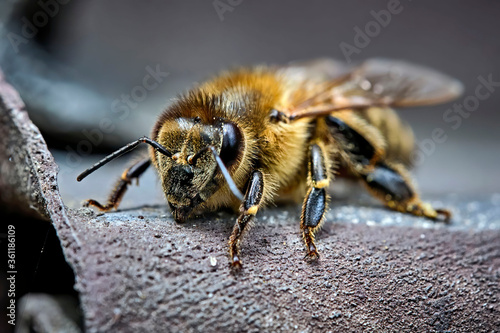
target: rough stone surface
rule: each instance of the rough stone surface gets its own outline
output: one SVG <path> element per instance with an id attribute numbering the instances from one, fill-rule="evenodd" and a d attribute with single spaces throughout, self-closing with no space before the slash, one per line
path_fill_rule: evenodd
<path id="1" fill-rule="evenodd" d="M 223 212 L 206 216 L 181 225 L 174 223 L 165 205 L 131 209 L 100 215 L 88 209 L 69 210 L 63 206 L 55 180 L 57 168 L 41 137 L 22 109 L 22 104 L 8 104 L 2 83 L 1 131 L 9 134 L 16 149 L 9 149 L 10 145 L 0 145 L 2 162 L 0 193 L 16 190 L 4 180 L 29 175 L 37 179 L 28 190 L 21 188 L 3 203 L 31 206 L 54 223 L 66 256 L 76 274 L 76 287 L 80 294 L 87 332 L 246 331 L 426 331 L 500 332 L 500 232 L 491 221 L 498 221 L 496 196 L 473 207 L 462 207 L 464 200 L 448 200 L 458 214 L 456 223 L 460 225 L 479 216 L 478 207 L 491 207 L 485 215 L 486 228 L 457 228 L 424 224 L 411 227 L 390 221 L 423 221 L 376 207 L 334 206 L 323 229 L 317 237 L 321 260 L 313 264 L 303 261 L 304 249 L 298 231 L 298 210 L 292 206 L 263 211 L 242 245 L 243 271 L 235 274 L 229 270 L 226 245 L 235 217 Z M 7 158 L 24 165 L 14 167 L 25 171 L 4 173 Z M 23 187 L 28 183 L 13 179 L 15 186 Z M 33 198 L 22 193 L 40 193 Z"/>
<path id="2" fill-rule="evenodd" d="M 0 143 L 0 207 L 3 209 L 36 217 L 51 220 L 56 226 L 58 232 L 68 229 L 68 233 L 63 236 L 59 235 L 64 245 L 69 245 L 69 242 L 79 245 L 76 233 L 66 215 L 65 207 L 59 194 L 57 179 L 58 168 L 53 159 L 38 128 L 30 121 L 24 105 L 18 94 L 4 79 L 0 70 L 0 132 L 2 136 Z"/>
<path id="3" fill-rule="evenodd" d="M 500 236 L 498 232 L 469 232 L 401 227 L 389 227 L 327 223 L 317 238 L 322 257 L 318 264 L 305 263 L 302 241 L 298 234 L 298 214 L 283 215 L 283 210 L 276 209 L 265 211 L 266 220 L 254 226 L 243 245 L 244 271 L 233 275 L 228 266 L 226 242 L 234 220 L 229 214 L 224 213 L 178 225 L 164 208 L 153 207 L 105 214 L 98 217 L 90 211 L 73 212 L 75 220 L 89 222 L 77 224 L 84 245 L 79 254 L 80 267 L 78 287 L 82 292 L 89 327 L 104 331 L 150 332 L 164 329 L 170 331 L 326 331 L 330 330 L 447 331 L 498 331 L 500 314 Z"/>
<path id="4" fill-rule="evenodd" d="M 50 215 L 47 211 L 47 192 L 52 190 L 51 186 L 57 187 L 55 173 L 55 165 L 52 160 L 46 160 L 46 146 L 37 128 L 32 124 L 24 110 L 24 105 L 15 90 L 3 80 L 2 72 L 0 72 L 0 90 L 1 94 L 0 105 L 0 125 L 2 136 L 0 143 L 0 189 L 0 205 L 14 211 L 20 211 L 33 216 L 48 219 Z M 43 168 L 54 169 L 47 173 L 38 172 Z"/>

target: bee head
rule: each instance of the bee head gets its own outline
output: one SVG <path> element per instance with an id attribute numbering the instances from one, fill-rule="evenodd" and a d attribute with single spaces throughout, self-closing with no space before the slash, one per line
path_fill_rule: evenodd
<path id="1" fill-rule="evenodd" d="M 226 180 L 231 188 L 231 183 L 235 186 L 230 174 L 238 165 L 241 159 L 243 144 L 243 139 L 241 131 L 235 123 L 220 119 L 211 124 L 203 123 L 199 117 L 189 118 L 181 117 L 164 122 L 158 132 L 157 141 L 172 154 L 169 158 L 157 151 L 154 152 L 157 167 L 161 180 L 163 190 L 175 220 L 181 222 L 187 219 L 195 209 L 204 203 L 217 192 Z"/>

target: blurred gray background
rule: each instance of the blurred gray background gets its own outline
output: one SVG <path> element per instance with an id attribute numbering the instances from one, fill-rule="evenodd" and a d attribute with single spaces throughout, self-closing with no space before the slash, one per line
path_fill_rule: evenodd
<path id="1" fill-rule="evenodd" d="M 496 1 L 273 1 L 228 0 L 206 1 L 105 1 L 53 0 L 53 7 L 43 8 L 37 2 L 5 1 L 1 5 L 3 33 L 1 48 L 1 66 L 9 81 L 20 91 L 32 118 L 44 133 L 61 167 L 60 183 L 67 205 L 78 206 L 80 201 L 90 196 L 103 199 L 114 180 L 107 171 L 105 179 L 94 174 L 80 184 L 74 180 L 77 174 L 99 158 L 94 153 L 103 154 L 142 135 L 148 135 L 156 118 L 172 97 L 225 68 L 260 63 L 284 63 L 326 56 L 346 61 L 341 45 L 359 46 L 349 58 L 355 63 L 373 57 L 401 59 L 431 67 L 455 77 L 465 84 L 465 94 L 455 102 L 462 103 L 467 97 L 474 96 L 480 76 L 500 82 L 499 58 L 500 2 Z M 454 193 L 476 195 L 500 192 L 499 115 L 500 87 L 496 87 L 469 115 L 446 121 L 445 114 L 452 104 L 401 110 L 399 114 L 411 124 L 422 148 L 418 166 L 414 172 L 422 192 L 435 195 Z M 132 191 L 124 200 L 125 205 L 163 202 L 154 175 L 150 171 L 142 185 L 153 189 L 154 195 L 145 196 L 143 191 Z M 144 89 L 144 79 L 154 70 L 165 72 L 152 89 Z M 440 127 L 446 135 L 444 142 L 431 141 L 433 131 Z M 118 177 L 127 159 L 123 159 L 108 166 Z M 359 30 L 365 31 L 371 28 L 369 40 L 359 45 Z M 375 19 L 386 14 L 383 25 Z M 123 95 L 135 96 L 126 104 Z"/>

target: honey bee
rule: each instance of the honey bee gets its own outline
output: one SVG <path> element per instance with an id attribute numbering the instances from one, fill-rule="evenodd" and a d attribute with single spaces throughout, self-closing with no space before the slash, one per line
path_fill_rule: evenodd
<path id="1" fill-rule="evenodd" d="M 459 82 L 441 73 L 405 62 L 380 59 L 369 60 L 354 68 L 332 59 L 319 59 L 313 61 L 293 63 L 285 66 L 259 66 L 224 72 L 185 93 L 161 114 L 152 130 L 151 138 L 143 137 L 114 152 L 78 176 L 78 182 L 111 160 L 132 150 L 141 143 L 150 144 L 148 157 L 136 163 L 124 171 L 105 205 L 90 199 L 84 204 L 105 211 L 117 208 L 128 186 L 152 164 L 157 170 L 165 197 L 176 222 L 182 222 L 196 215 L 226 207 L 232 208 L 239 214 L 229 240 L 230 265 L 236 268 L 241 268 L 240 242 L 251 221 L 260 209 L 276 201 L 303 199 L 300 227 L 307 257 L 315 261 L 319 256 L 314 235 L 323 222 L 329 199 L 327 189 L 337 175 L 359 179 L 369 192 L 391 209 L 439 221 L 449 221 L 451 214 L 447 209 L 436 209 L 419 198 L 408 173 L 414 142 L 412 131 L 395 113 L 394 108 L 435 104 L 449 101 L 459 96 L 463 89 Z"/>

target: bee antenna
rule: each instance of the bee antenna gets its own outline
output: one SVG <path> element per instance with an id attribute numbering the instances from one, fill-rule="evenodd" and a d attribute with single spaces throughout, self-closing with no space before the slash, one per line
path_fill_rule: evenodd
<path id="1" fill-rule="evenodd" d="M 229 187 L 234 196 L 236 196 L 240 201 L 244 201 L 244 197 L 236 185 L 230 174 L 216 150 L 213 146 L 209 146 L 208 148 L 209 148 L 214 156 L 215 159 L 219 168 L 220 168 L 221 172 L 225 179 L 228 184 Z"/>
<path id="2" fill-rule="evenodd" d="M 90 174 L 112 160 L 123 155 L 123 154 L 127 153 L 131 151 L 135 148 L 141 143 L 146 143 L 150 145 L 158 151 L 166 156 L 171 157 L 172 155 L 167 149 L 157 142 L 146 137 L 142 137 L 137 140 L 128 144 L 109 155 L 104 158 L 83 172 L 77 177 L 77 181 L 81 181 Z"/>

